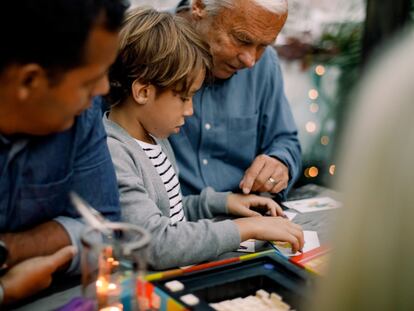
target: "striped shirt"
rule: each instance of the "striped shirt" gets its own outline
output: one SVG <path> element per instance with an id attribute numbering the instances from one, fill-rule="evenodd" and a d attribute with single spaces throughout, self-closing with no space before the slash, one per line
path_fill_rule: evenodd
<path id="1" fill-rule="evenodd" d="M 159 175 L 164 184 L 167 193 L 169 198 L 170 206 L 170 224 L 173 225 L 181 221 L 186 221 L 184 211 L 182 205 L 182 198 L 179 180 L 171 163 L 165 154 L 162 150 L 161 146 L 157 144 L 151 144 L 138 140 L 136 140 L 142 148 L 152 163 Z"/>

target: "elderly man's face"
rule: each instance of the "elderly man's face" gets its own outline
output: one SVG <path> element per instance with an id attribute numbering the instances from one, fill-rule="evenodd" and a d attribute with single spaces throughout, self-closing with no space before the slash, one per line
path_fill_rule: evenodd
<path id="1" fill-rule="evenodd" d="M 214 66 L 213 71 L 214 76 L 221 79 L 226 79 L 230 77 L 238 70 L 252 67 L 256 63 L 263 53 L 267 45 L 272 44 L 286 21 L 287 14 L 279 15 L 269 11 L 257 5 L 250 0 L 235 0 L 235 8 L 232 9 L 222 8 L 218 15 L 212 16 L 208 16 L 204 9 L 197 8 L 197 1 L 193 6 L 193 14 L 199 14 L 197 28 L 204 38 L 208 41 L 213 57 Z"/>

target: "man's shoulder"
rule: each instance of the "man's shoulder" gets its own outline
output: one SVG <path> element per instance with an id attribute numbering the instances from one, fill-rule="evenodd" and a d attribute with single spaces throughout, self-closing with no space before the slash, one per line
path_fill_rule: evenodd
<path id="1" fill-rule="evenodd" d="M 37 144 L 43 146 L 39 149 L 46 150 L 53 150 L 52 154 L 59 151 L 70 149 L 70 152 L 65 152 L 65 155 L 62 155 L 62 160 L 66 157 L 77 157 L 80 151 L 84 155 L 91 153 L 92 150 L 100 147 L 100 143 L 106 135 L 102 124 L 100 106 L 94 103 L 89 108 L 76 117 L 75 121 L 71 128 L 64 131 L 45 136 L 37 140 Z"/>
<path id="2" fill-rule="evenodd" d="M 97 148 L 101 146 L 101 142 L 105 141 L 106 133 L 102 123 L 102 112 L 99 104 L 94 102 L 90 107 L 77 116 L 72 127 L 65 131 L 53 134 L 51 137 L 44 137 L 43 141 L 48 144 L 66 144 L 72 146 L 73 150 L 75 153 L 79 150 L 84 150 L 81 152 L 86 152 L 86 150 L 92 151 L 92 148 Z"/>
<path id="3" fill-rule="evenodd" d="M 100 98 L 97 98 L 92 101 L 91 107 L 90 107 L 80 114 L 76 119 L 75 126 L 71 129 L 75 129 L 77 127 L 82 129 L 80 130 L 90 130 L 90 129 L 95 127 L 98 122 L 99 124 L 103 114 L 102 111 L 102 102 L 98 99 Z"/>

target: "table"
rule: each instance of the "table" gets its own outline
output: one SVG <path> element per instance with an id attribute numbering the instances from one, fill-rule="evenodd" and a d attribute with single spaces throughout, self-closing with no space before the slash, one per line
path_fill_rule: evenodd
<path id="1" fill-rule="evenodd" d="M 50 288 L 39 295 L 35 296 L 24 302 L 19 306 L 15 307 L 9 310 L 22 311 L 44 311 L 55 310 L 68 302 L 75 297 L 81 296 L 80 277 L 65 278 L 65 279 L 55 283 Z M 326 244 L 329 240 L 329 234 L 331 225 L 334 221 L 337 214 L 335 210 L 328 210 L 324 211 L 300 214 L 299 212 L 293 221 L 301 225 L 304 230 L 308 230 L 317 231 L 321 244 Z M 294 200 L 312 197 L 322 197 L 326 196 L 341 200 L 340 195 L 335 191 L 312 184 L 309 184 L 302 187 L 292 190 L 288 200 Z M 241 256 L 243 253 L 231 252 L 222 257 L 230 257 Z M 295 212 L 294 210 L 289 210 Z"/>

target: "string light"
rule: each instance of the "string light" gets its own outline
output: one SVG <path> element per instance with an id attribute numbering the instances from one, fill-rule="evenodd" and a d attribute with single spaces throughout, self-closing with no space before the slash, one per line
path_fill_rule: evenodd
<path id="1" fill-rule="evenodd" d="M 318 98 L 319 94 L 317 90 L 315 89 L 310 89 L 308 93 L 309 98 L 312 100 L 316 100 Z"/>
<path id="2" fill-rule="evenodd" d="M 327 136 L 322 136 L 321 139 L 321 144 L 325 146 L 329 144 L 329 137 Z"/>
<path id="3" fill-rule="evenodd" d="M 309 108 L 312 113 L 315 113 L 319 111 L 319 105 L 316 103 L 312 103 L 311 105 L 310 103 L 310 108 Z"/>
<path id="4" fill-rule="evenodd" d="M 309 176 L 312 178 L 317 177 L 319 173 L 319 171 L 317 167 L 313 166 L 309 168 Z"/>
<path id="5" fill-rule="evenodd" d="M 312 167 L 307 168 L 304 172 L 305 177 L 310 178 L 314 178 L 318 176 L 319 172 L 318 168 L 316 166 L 312 166 Z"/>
<path id="6" fill-rule="evenodd" d="M 307 132 L 312 133 L 316 131 L 316 126 L 315 122 L 310 121 L 306 123 L 305 127 Z"/>
<path id="7" fill-rule="evenodd" d="M 308 90 L 308 95 L 309 99 L 313 101 L 309 106 L 309 111 L 312 113 L 317 113 L 321 108 L 319 104 L 315 101 L 319 98 L 319 94 L 318 89 L 314 88 Z M 310 166 L 304 170 L 304 174 L 306 178 L 316 178 L 320 172 L 317 166 Z M 305 128 L 308 133 L 315 133 L 317 130 L 318 122 L 310 121 L 305 124 Z M 326 67 L 320 64 L 313 68 L 316 75 L 321 76 L 326 75 Z M 334 120 L 330 119 L 324 127 L 327 135 L 328 134 L 333 131 L 336 125 Z M 330 137 L 328 135 L 320 136 L 320 141 L 321 145 L 325 146 L 329 145 L 330 141 Z M 335 175 L 335 168 L 336 168 L 334 164 L 330 165 L 328 170 L 330 175 Z"/>
<path id="8" fill-rule="evenodd" d="M 319 65 L 315 67 L 315 73 L 320 76 L 324 75 L 326 71 L 324 66 L 323 65 Z"/>

